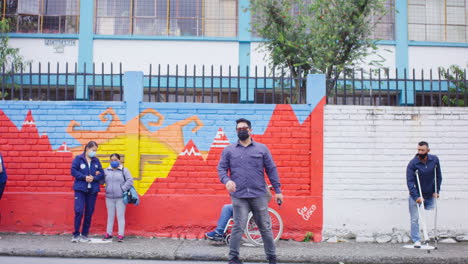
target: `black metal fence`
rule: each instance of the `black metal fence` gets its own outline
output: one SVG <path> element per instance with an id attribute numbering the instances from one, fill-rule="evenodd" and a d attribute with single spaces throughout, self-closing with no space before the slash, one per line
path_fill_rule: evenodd
<path id="1" fill-rule="evenodd" d="M 343 73 L 339 74 L 335 71 L 327 80 L 327 104 L 344 105 L 364 105 L 387 106 L 468 106 L 468 91 L 466 69 L 462 69 L 455 67 L 450 67 L 449 69 L 427 70 L 408 70 L 370 69 L 348 69 Z"/>
<path id="2" fill-rule="evenodd" d="M 149 65 L 143 80 L 143 90 L 137 92 L 143 92 L 143 102 L 221 103 L 292 104 L 306 104 L 306 76 L 292 76 L 287 69 L 280 69 L 221 66 L 191 66 Z M 466 69 L 452 67 L 448 69 L 411 71 L 394 69 L 349 69 L 339 74 L 335 71 L 329 74 L 326 84 L 327 104 L 367 105 L 384 106 L 468 106 L 468 85 Z M 22 65 L 6 65 L 0 68 L 0 100 L 56 101 L 69 100 L 109 101 L 122 101 L 124 97 L 122 64 L 98 64 L 87 65 L 43 63 Z M 322 87 L 313 87 L 310 92 L 318 91 Z"/>
<path id="3" fill-rule="evenodd" d="M 285 68 L 276 69 L 272 69 L 265 67 L 259 68 L 223 66 L 216 67 L 212 66 L 207 67 L 204 65 L 198 67 L 195 65 L 190 67 L 186 65 L 182 66 L 158 65 L 157 66 L 149 65 L 149 69 L 144 81 L 144 101 L 149 102 L 177 102 L 200 103 L 245 103 L 268 104 L 299 104 L 306 103 L 306 77 L 297 76 L 297 77 L 292 76 Z"/>
<path id="4" fill-rule="evenodd" d="M 306 103 L 305 77 L 294 77 L 285 69 L 270 69 L 266 67 L 259 68 L 223 66 L 191 66 L 149 65 L 143 81 L 143 101 L 150 102 L 222 103 L 290 104 Z M 6 65 L 0 68 L 0 100 L 23 100 L 46 101 L 81 100 L 100 101 L 122 101 L 124 92 L 122 63 L 117 66 L 113 64 L 87 65 L 51 63 L 39 64 L 15 65 Z"/>
<path id="5" fill-rule="evenodd" d="M 0 68 L 0 100 L 54 101 L 77 100 L 104 101 L 123 101 L 123 89 L 122 80 L 123 74 L 121 63 L 116 68 L 113 64 L 89 65 L 83 64 L 81 68 L 76 64 L 62 64 L 58 63 L 54 64 L 49 63 L 45 64 L 37 63 L 39 64 L 5 65 Z"/>

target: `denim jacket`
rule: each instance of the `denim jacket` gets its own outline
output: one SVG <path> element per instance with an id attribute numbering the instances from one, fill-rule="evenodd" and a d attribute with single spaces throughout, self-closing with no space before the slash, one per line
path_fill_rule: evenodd
<path id="1" fill-rule="evenodd" d="M 410 196 L 415 200 L 420 196 L 416 175 L 416 171 L 418 172 L 423 198 L 429 199 L 435 191 L 435 173 L 437 173 L 437 193 L 439 193 L 442 180 L 442 175 L 441 171 L 440 164 L 438 157 L 434 155 L 428 154 L 427 159 L 425 163 L 419 159 L 417 155 L 410 161 L 407 167 L 407 184 Z"/>

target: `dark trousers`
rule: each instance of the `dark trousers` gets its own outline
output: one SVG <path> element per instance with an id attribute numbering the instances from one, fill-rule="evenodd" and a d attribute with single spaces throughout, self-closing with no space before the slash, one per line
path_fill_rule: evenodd
<path id="1" fill-rule="evenodd" d="M 4 183 L 0 183 L 0 200 L 2 198 L 3 194 L 6 184 L 6 182 Z"/>
<path id="2" fill-rule="evenodd" d="M 81 235 L 88 236 L 89 230 L 91 224 L 92 216 L 94 211 L 97 195 L 97 193 L 91 193 L 79 191 L 75 190 L 74 205 L 75 215 L 74 226 L 74 230 L 73 235 L 76 236 L 80 235 L 80 229 L 82 220 L 84 215 L 83 227 L 82 228 Z"/>

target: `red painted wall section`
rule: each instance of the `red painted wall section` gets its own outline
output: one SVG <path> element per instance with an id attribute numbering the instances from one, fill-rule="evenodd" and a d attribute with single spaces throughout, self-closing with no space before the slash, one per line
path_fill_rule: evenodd
<path id="1" fill-rule="evenodd" d="M 0 151 L 4 158 L 9 178 L 7 192 L 55 192 L 70 191 L 72 184 L 70 173 L 70 168 L 72 157 L 71 152 L 53 151 L 47 134 L 40 135 L 33 117 L 31 111 L 28 112 L 26 117 L 20 130 L 12 123 L 2 110 L 0 110 Z"/>
<path id="2" fill-rule="evenodd" d="M 3 154 L 9 177 L 5 194 L 0 203 L 0 232 L 31 232 L 47 234 L 70 234 L 73 230 L 73 192 L 71 188 L 74 179 L 70 176 L 70 167 L 73 157 L 66 144 L 56 150 L 52 149 L 48 136 L 39 132 L 34 121 L 33 112 L 29 111 L 20 130 L 0 109 L 0 152 Z M 166 178 L 157 178 L 141 198 L 141 204 L 137 206 L 129 205 L 127 209 L 127 235 L 134 235 L 187 238 L 191 239 L 202 238 L 204 233 L 214 228 L 223 204 L 231 203 L 224 185 L 219 182 L 216 169 L 222 150 L 230 143 L 222 127 L 218 127 L 210 149 L 203 154 L 191 139 L 179 153 Z M 285 201 L 281 208 L 273 202 L 269 205 L 281 214 L 285 227 L 282 239 L 303 240 L 307 232 L 312 232 L 314 241 L 321 241 L 321 236 L 323 221 L 322 187 L 323 163 L 323 114 L 324 100 L 322 100 L 306 119 L 301 123 L 290 105 L 276 105 L 264 134 L 255 134 L 253 139 L 267 145 L 271 151 L 280 175 Z M 107 216 L 103 192 L 98 199 L 90 233 L 100 234 L 104 233 Z M 113 139 L 101 132 L 102 144 Z M 81 147 L 74 147 L 75 153 Z M 73 137 L 80 133 L 75 131 Z M 124 125 L 119 122 L 119 128 Z"/>

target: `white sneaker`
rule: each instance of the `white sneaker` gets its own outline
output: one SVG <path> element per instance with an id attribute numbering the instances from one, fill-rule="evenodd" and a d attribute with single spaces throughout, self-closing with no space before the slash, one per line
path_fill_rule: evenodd
<path id="1" fill-rule="evenodd" d="M 86 243 L 87 243 L 91 242 L 91 238 L 90 240 L 87 236 L 82 236 L 79 238 L 79 242 Z"/>
<path id="2" fill-rule="evenodd" d="M 413 248 L 421 248 L 421 242 L 420 241 L 416 241 L 413 246 L 415 247 Z"/>
<path id="3" fill-rule="evenodd" d="M 71 240 L 72 243 L 76 243 L 80 241 L 80 240 L 79 236 L 73 236 Z"/>

